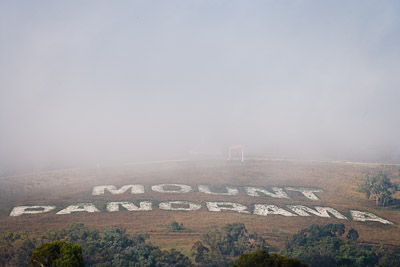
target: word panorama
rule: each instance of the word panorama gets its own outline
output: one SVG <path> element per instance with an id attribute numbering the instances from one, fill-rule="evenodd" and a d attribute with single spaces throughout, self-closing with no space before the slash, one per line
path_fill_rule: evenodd
<path id="1" fill-rule="evenodd" d="M 262 216 L 272 216 L 276 215 L 288 217 L 307 216 L 314 216 L 344 220 L 350 219 L 363 222 L 371 221 L 386 224 L 393 224 L 393 223 L 368 211 L 350 210 L 348 217 L 331 207 L 315 206 L 311 207 L 302 205 L 291 205 L 279 206 L 262 203 L 253 204 L 250 211 L 249 206 L 234 202 L 227 202 L 205 201 L 206 210 L 212 212 L 234 212 L 242 214 L 250 214 Z M 320 199 L 314 194 L 323 192 L 323 189 L 304 187 L 271 187 L 271 189 L 255 186 L 244 186 L 244 191 L 248 196 L 255 197 L 265 196 L 267 197 L 289 199 L 288 191 L 295 191 L 299 193 L 308 200 L 315 201 Z M 153 202 L 145 200 L 137 200 L 135 201 L 115 201 L 107 202 L 104 207 L 104 211 L 109 212 L 117 212 L 122 210 L 130 212 L 153 211 Z M 113 185 L 107 185 L 95 186 L 92 191 L 92 196 L 101 196 L 107 194 L 115 195 L 128 193 L 135 194 L 145 194 L 145 186 L 140 184 L 123 185 L 119 188 Z M 173 211 L 197 211 L 202 209 L 203 205 L 197 202 L 175 200 L 171 201 L 158 202 L 158 207 L 160 210 Z M 12 209 L 10 216 L 19 216 L 27 214 L 38 214 L 47 213 L 56 210 L 56 206 L 52 205 L 37 205 L 27 206 L 17 206 Z M 157 184 L 150 187 L 152 192 L 178 194 L 194 192 L 192 186 L 181 184 Z M 64 208 L 55 213 L 58 215 L 63 215 L 79 212 L 94 213 L 102 211 L 92 203 L 75 203 Z M 240 193 L 238 187 L 230 186 L 226 186 L 222 191 L 220 187 L 213 191 L 210 185 L 197 185 L 198 192 L 211 195 L 234 196 Z"/>

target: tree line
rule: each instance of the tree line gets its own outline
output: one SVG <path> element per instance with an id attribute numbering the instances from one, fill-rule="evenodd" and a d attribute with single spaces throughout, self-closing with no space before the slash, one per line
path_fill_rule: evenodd
<path id="1" fill-rule="evenodd" d="M 256 233 L 250 233 L 242 223 L 236 223 L 228 224 L 221 228 L 212 230 L 202 235 L 200 239 L 194 243 L 191 249 L 191 258 L 174 249 L 164 250 L 148 242 L 149 235 L 145 233 L 128 233 L 125 229 L 117 227 L 110 227 L 102 234 L 96 229 L 87 227 L 81 223 L 73 223 L 69 228 L 57 231 L 50 231 L 41 237 L 25 232 L 9 232 L 0 234 L 0 266 L 142 266 L 160 267 L 165 266 L 177 267 L 182 266 L 234 266 L 238 267 L 251 266 L 314 266 L 400 266 L 400 248 L 389 247 L 382 245 L 364 245 L 358 242 L 359 236 L 357 230 L 352 228 L 346 231 L 344 224 L 313 225 L 300 231 L 287 240 L 284 249 L 270 253 L 273 248 L 269 247 L 264 238 Z M 399 186 L 392 182 L 387 173 L 379 172 L 372 175 L 368 175 L 360 186 L 359 191 L 364 192 L 367 198 L 374 198 L 376 205 L 387 206 L 394 202 L 393 195 L 399 190 Z M 183 224 L 175 221 L 170 224 L 170 232 L 181 231 L 186 229 Z"/>
<path id="2" fill-rule="evenodd" d="M 145 233 L 137 234 L 130 234 L 124 229 L 117 227 L 110 227 L 102 234 L 96 229 L 88 227 L 80 223 L 74 223 L 67 229 L 56 231 L 50 231 L 42 237 L 36 237 L 23 232 L 13 233 L 5 233 L 0 235 L 0 266 L 146 266 L 153 267 L 172 266 L 176 267 L 183 266 L 234 266 L 238 267 L 251 266 L 316 266 L 399 266 L 400 249 L 384 246 L 361 245 L 358 241 L 359 235 L 356 229 L 351 228 L 347 232 L 344 224 L 313 225 L 300 231 L 287 240 L 284 249 L 277 251 L 269 247 L 265 239 L 255 233 L 250 233 L 242 223 L 236 223 L 228 224 L 221 228 L 212 230 L 202 235 L 200 239 L 193 244 L 191 251 L 191 258 L 174 249 L 164 250 L 148 242 L 149 235 Z"/>

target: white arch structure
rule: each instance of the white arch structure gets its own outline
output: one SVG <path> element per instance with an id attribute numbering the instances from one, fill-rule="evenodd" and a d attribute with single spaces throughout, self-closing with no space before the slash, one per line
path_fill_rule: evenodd
<path id="1" fill-rule="evenodd" d="M 241 150 L 241 161 L 244 162 L 244 146 L 242 145 L 232 145 L 230 146 L 229 147 L 229 155 L 228 160 L 231 160 L 232 153 L 230 153 L 234 150 Z"/>

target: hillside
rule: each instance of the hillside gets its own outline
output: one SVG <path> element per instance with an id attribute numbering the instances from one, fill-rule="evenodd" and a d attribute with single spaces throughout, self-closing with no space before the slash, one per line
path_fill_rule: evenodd
<path id="1" fill-rule="evenodd" d="M 395 208 L 380 208 L 374 206 L 374 202 L 365 199 L 364 195 L 356 191 L 357 186 L 361 183 L 367 173 L 383 169 L 389 172 L 397 173 L 399 166 L 395 165 L 304 161 L 273 159 L 253 159 L 241 163 L 237 161 L 178 161 L 108 166 L 91 169 L 72 169 L 9 177 L 0 180 L 0 232 L 11 231 L 30 231 L 40 234 L 52 229 L 66 228 L 73 222 L 81 222 L 88 226 L 103 230 L 112 225 L 122 226 L 130 232 L 149 232 L 152 242 L 165 248 L 174 247 L 187 252 L 202 233 L 228 223 L 243 222 L 250 231 L 260 233 L 273 247 L 282 247 L 287 237 L 312 224 L 343 223 L 348 227 L 356 228 L 360 235 L 360 242 L 393 245 L 400 245 L 399 225 L 400 221 L 400 210 Z M 46 213 L 10 216 L 12 209 L 20 206 L 56 206 Z M 355 220 L 350 210 L 369 212 L 393 224 L 369 221 L 365 222 Z M 338 216 L 328 212 L 326 217 L 322 217 L 312 213 L 294 209 L 294 205 L 300 205 L 316 210 L 316 207 L 330 207 L 338 212 Z M 77 211 L 66 215 L 69 206 L 80 203 L 90 203 L 98 212 Z M 260 214 L 260 207 L 264 208 L 269 205 L 292 214 L 287 216 L 274 214 Z M 187 229 L 181 232 L 169 232 L 169 226 L 173 220 L 183 224 Z M 150 210 L 128 211 L 129 207 L 139 207 L 140 202 L 147 203 L 151 206 Z M 93 188 L 104 185 L 113 186 L 99 191 L 94 193 Z M 236 212 L 231 203 L 235 203 L 244 208 L 241 212 Z M 130 202 L 134 206 L 121 205 L 121 202 Z M 42 211 L 43 209 L 28 209 L 24 211 Z M 129 185 L 136 185 L 134 193 Z M 253 188 L 264 189 L 264 193 L 258 191 Z M 120 202 L 112 207 L 111 202 Z M 314 192 L 310 194 L 305 188 Z"/>

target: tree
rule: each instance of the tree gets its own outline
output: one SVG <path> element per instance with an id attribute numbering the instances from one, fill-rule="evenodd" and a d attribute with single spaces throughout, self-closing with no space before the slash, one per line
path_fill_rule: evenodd
<path id="1" fill-rule="evenodd" d="M 265 249 L 261 249 L 250 253 L 246 253 L 241 255 L 235 262 L 233 266 L 236 267 L 270 267 L 268 266 L 278 267 L 282 266 L 289 267 L 305 267 L 309 265 L 301 263 L 299 259 L 289 257 L 280 255 L 275 253 L 269 254 Z"/>
<path id="2" fill-rule="evenodd" d="M 30 259 L 32 252 L 38 244 L 37 239 L 26 232 L 8 232 L 0 234 L 0 266 L 24 266 L 29 265 Z"/>
<path id="3" fill-rule="evenodd" d="M 226 224 L 222 229 L 216 229 L 208 232 L 203 235 L 200 241 L 195 243 L 192 248 L 192 254 L 195 258 L 195 261 L 203 266 L 232 266 L 234 259 L 242 254 L 256 250 L 266 248 L 266 243 L 263 238 L 254 233 L 250 235 L 242 223 Z"/>
<path id="4" fill-rule="evenodd" d="M 382 205 L 383 206 L 387 205 L 392 199 L 392 195 L 396 193 L 399 189 L 399 186 L 396 184 L 391 182 L 389 178 L 387 173 L 380 172 L 371 176 L 367 175 L 363 183 L 359 186 L 359 191 L 365 193 L 367 199 L 374 198 L 375 200 L 376 206 Z"/>
<path id="5" fill-rule="evenodd" d="M 344 237 L 343 236 L 345 229 L 343 224 L 329 224 L 327 225 L 313 225 L 300 231 L 292 237 L 292 240 L 288 241 L 285 250 L 281 251 L 282 254 L 297 258 L 303 262 L 308 264 L 312 267 L 322 266 L 326 267 L 333 266 L 354 266 L 359 267 L 383 265 L 384 266 L 398 266 L 399 251 L 383 246 L 374 246 L 359 244 L 357 243 L 358 233 L 355 229 L 350 229 Z"/>
<path id="6" fill-rule="evenodd" d="M 310 265 L 313 266 L 319 266 L 330 267 L 334 267 L 338 266 L 337 263 L 334 258 L 326 255 L 314 254 L 311 259 Z M 351 263 L 348 265 L 351 266 Z M 341 266 L 343 265 L 338 265 Z"/>
<path id="7" fill-rule="evenodd" d="M 347 239 L 353 241 L 357 241 L 359 237 L 359 235 L 357 231 L 355 229 L 351 228 L 346 236 Z"/>
<path id="8" fill-rule="evenodd" d="M 201 241 L 198 241 L 194 243 L 191 250 L 192 250 L 192 253 L 195 257 L 195 262 L 202 264 L 204 264 L 206 261 L 207 254 L 209 251 L 209 249 L 203 245 Z"/>
<path id="9" fill-rule="evenodd" d="M 173 221 L 170 226 L 171 227 L 171 231 L 173 232 L 180 231 L 184 230 L 184 227 L 182 223 L 179 224 L 178 222 L 174 221 Z"/>
<path id="10" fill-rule="evenodd" d="M 146 241 L 149 237 L 148 233 L 134 234 L 130 234 L 125 229 L 117 227 L 110 227 L 102 235 L 98 235 L 97 232 L 87 229 L 82 225 L 76 225 L 72 232 L 81 234 L 77 235 L 81 240 L 84 251 L 85 258 L 85 263 L 89 266 L 155 266 L 159 267 L 166 266 L 174 267 L 187 266 L 192 266 L 190 259 L 178 251 L 173 249 L 169 251 L 162 250 L 158 247 Z M 92 237 L 88 238 L 90 232 L 92 233 Z"/>
<path id="11" fill-rule="evenodd" d="M 53 242 L 45 243 L 37 247 L 33 252 L 31 258 L 31 266 L 53 266 L 58 266 L 83 267 L 82 248 L 78 245 L 76 245 L 62 241 L 55 241 Z"/>
<path id="12" fill-rule="evenodd" d="M 210 247 L 211 252 L 219 253 L 228 256 L 232 257 L 236 257 L 246 252 L 250 252 L 262 248 L 266 248 L 266 244 L 265 240 L 256 234 L 249 234 L 243 223 L 234 223 L 225 225 L 221 230 L 210 231 L 202 236 L 202 242 Z"/>

